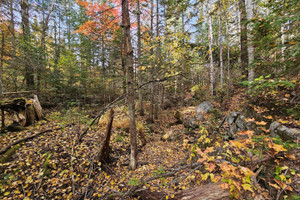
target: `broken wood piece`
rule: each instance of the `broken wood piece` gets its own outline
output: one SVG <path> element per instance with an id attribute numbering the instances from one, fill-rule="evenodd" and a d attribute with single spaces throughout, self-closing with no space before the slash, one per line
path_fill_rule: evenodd
<path id="1" fill-rule="evenodd" d="M 109 144 L 110 142 L 111 132 L 114 116 L 114 111 L 112 107 L 110 110 L 109 121 L 107 125 L 107 127 L 106 131 L 105 138 L 102 143 L 101 146 L 100 152 L 99 153 L 98 160 L 103 163 L 107 163 L 109 159 L 109 155 L 110 149 Z"/>
<path id="2" fill-rule="evenodd" d="M 44 116 L 43 111 L 38 98 L 37 95 L 34 95 L 34 98 L 32 100 L 32 104 L 36 113 L 38 120 L 43 120 L 44 118 Z"/>
<path id="3" fill-rule="evenodd" d="M 175 199 L 182 200 L 229 200 L 230 194 L 228 190 L 225 190 L 220 187 L 221 184 L 219 183 L 211 183 L 213 184 L 209 184 L 183 191 L 175 195 Z"/>

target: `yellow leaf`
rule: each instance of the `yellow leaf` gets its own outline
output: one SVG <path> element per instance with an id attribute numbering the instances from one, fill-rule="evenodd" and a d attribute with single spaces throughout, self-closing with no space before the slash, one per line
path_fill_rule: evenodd
<path id="1" fill-rule="evenodd" d="M 167 194 L 166 199 L 169 199 L 168 195 Z"/>
<path id="2" fill-rule="evenodd" d="M 269 183 L 269 185 L 277 189 L 278 190 L 281 188 L 276 184 Z"/>
<path id="3" fill-rule="evenodd" d="M 207 173 L 202 176 L 202 180 L 206 181 L 209 175 L 209 173 Z"/>
<path id="4" fill-rule="evenodd" d="M 10 194 L 9 190 L 8 192 L 6 192 L 5 191 L 4 196 L 6 196 Z"/>
<path id="5" fill-rule="evenodd" d="M 259 125 L 263 125 L 263 126 L 267 124 L 266 122 L 262 121 L 258 122 L 255 122 L 255 124 Z"/>
<path id="6" fill-rule="evenodd" d="M 22 193 L 18 190 L 17 190 L 13 193 L 18 194 Z"/>
<path id="7" fill-rule="evenodd" d="M 242 184 L 243 189 L 246 191 L 248 190 L 249 191 L 254 192 L 252 189 L 250 184 Z"/>

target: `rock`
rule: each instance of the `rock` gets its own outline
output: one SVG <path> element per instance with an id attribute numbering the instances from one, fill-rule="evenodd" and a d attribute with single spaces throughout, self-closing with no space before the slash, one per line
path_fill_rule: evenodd
<path id="1" fill-rule="evenodd" d="M 179 139 L 180 135 L 180 131 L 178 130 L 170 130 L 164 135 L 163 135 L 161 139 L 165 141 L 174 141 L 178 139 Z"/>
<path id="2" fill-rule="evenodd" d="M 240 112 L 236 112 L 234 111 L 230 113 L 228 117 L 228 124 L 231 125 L 234 123 L 235 123 L 235 122 L 237 118 L 240 114 Z"/>
<path id="3" fill-rule="evenodd" d="M 204 116 L 205 112 L 206 113 L 213 108 L 213 106 L 210 102 L 206 101 L 203 102 L 197 106 L 196 111 L 196 116 L 197 120 L 203 120 Z"/>
<path id="4" fill-rule="evenodd" d="M 283 125 L 276 121 L 275 121 L 271 123 L 270 128 L 270 132 L 272 137 L 275 137 L 276 134 L 280 136 L 284 141 L 289 140 L 300 140 L 300 129 L 296 128 L 289 128 Z"/>
<path id="5" fill-rule="evenodd" d="M 199 127 L 199 125 L 196 118 L 194 117 L 184 117 L 183 124 L 185 128 L 188 128 L 195 129 Z"/>
<path id="6" fill-rule="evenodd" d="M 237 132 L 249 130 L 255 130 L 255 124 L 254 126 L 253 122 L 246 122 L 244 115 L 240 115 L 242 114 L 239 112 L 235 112 L 235 111 L 230 113 L 227 120 L 230 127 L 230 128 L 229 132 L 230 136 L 234 136 Z"/>

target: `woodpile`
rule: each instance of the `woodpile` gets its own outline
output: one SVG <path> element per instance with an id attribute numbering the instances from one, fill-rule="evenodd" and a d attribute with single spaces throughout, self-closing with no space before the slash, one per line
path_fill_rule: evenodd
<path id="1" fill-rule="evenodd" d="M 2 117 L 2 129 L 4 129 L 6 125 L 5 124 L 5 119 L 7 115 L 10 115 L 14 124 L 17 124 L 23 126 L 28 126 L 34 124 L 36 120 L 37 121 L 44 119 L 44 117 L 43 110 L 41 106 L 38 98 L 35 94 L 33 99 L 19 98 L 15 98 L 10 100 L 6 100 L 0 101 L 0 106 Z"/>

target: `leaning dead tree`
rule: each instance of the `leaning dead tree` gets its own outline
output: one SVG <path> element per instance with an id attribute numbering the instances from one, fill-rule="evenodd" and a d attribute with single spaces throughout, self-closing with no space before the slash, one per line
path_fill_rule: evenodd
<path id="1" fill-rule="evenodd" d="M 22 126 L 28 126 L 34 124 L 35 121 L 39 121 L 40 120 L 45 119 L 44 116 L 43 111 L 38 98 L 35 94 L 33 99 L 19 98 L 12 99 L 10 100 L 6 100 L 0 101 L 0 106 L 2 117 L 2 129 L 5 128 L 5 118 L 8 113 L 12 118 L 13 123 L 16 123 Z"/>

